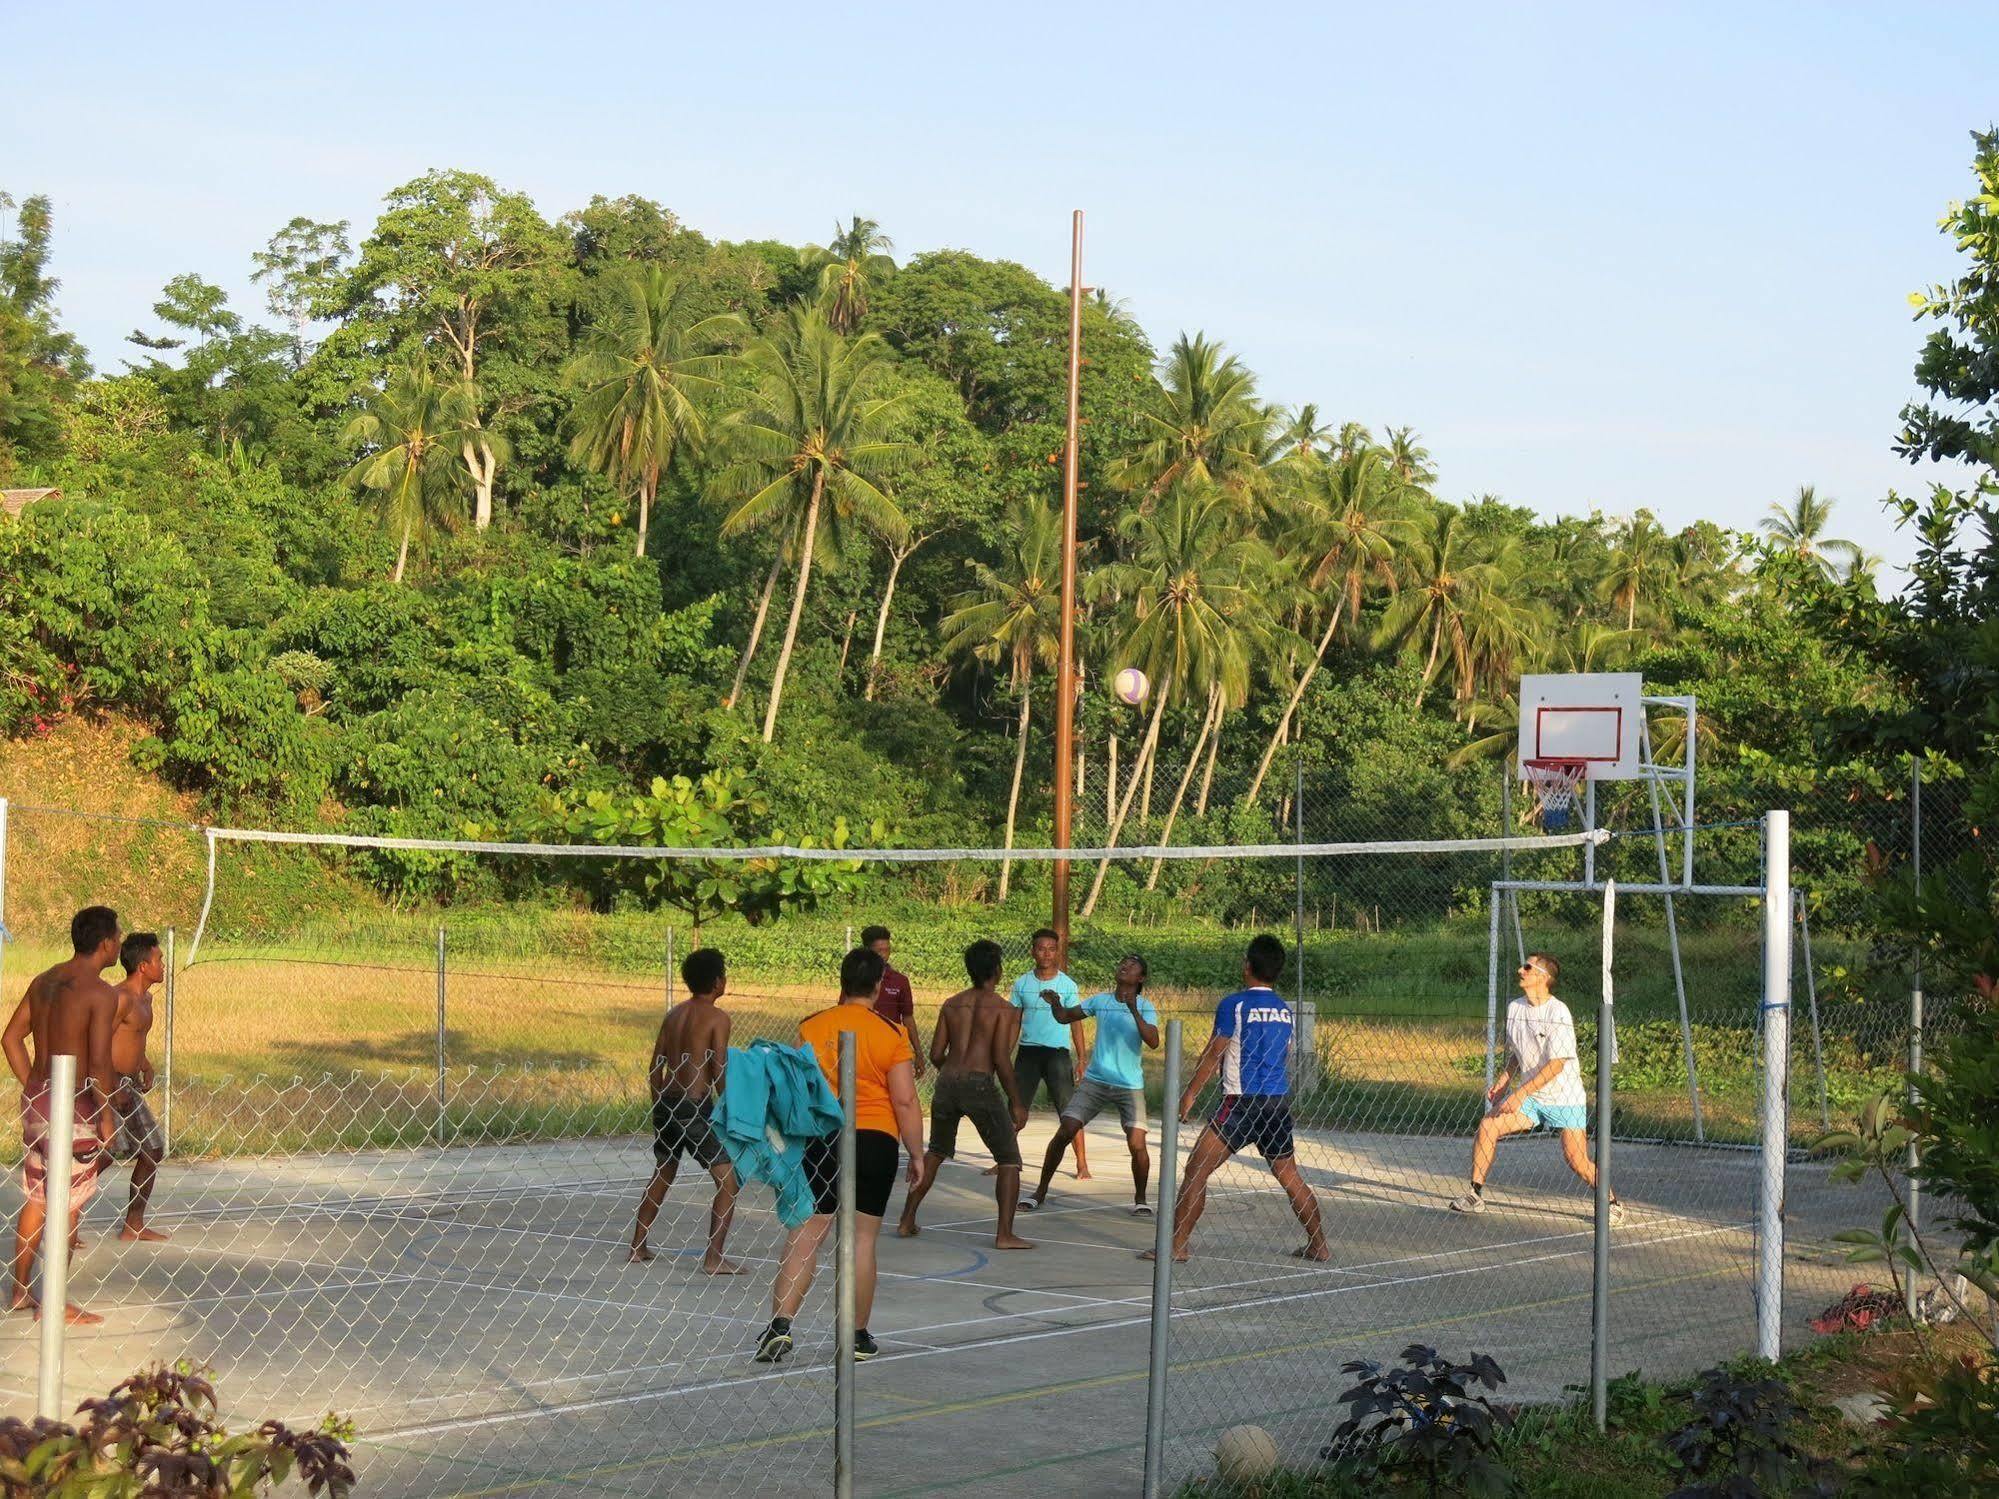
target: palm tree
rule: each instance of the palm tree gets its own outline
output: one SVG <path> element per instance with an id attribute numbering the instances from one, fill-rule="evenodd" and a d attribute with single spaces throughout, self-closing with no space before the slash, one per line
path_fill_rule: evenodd
<path id="1" fill-rule="evenodd" d="M 399 539 L 393 582 L 403 581 L 412 540 L 424 541 L 437 530 L 450 528 L 457 519 L 460 499 L 458 453 L 465 432 L 478 423 L 466 382 L 443 384 L 422 363 L 412 362 L 394 371 L 385 388 L 373 394 L 364 409 L 347 422 L 342 439 L 370 450 L 347 471 L 347 482 L 379 494 L 385 527 Z"/>
<path id="2" fill-rule="evenodd" d="M 1349 421 L 1341 424 L 1331 446 L 1331 456 L 1336 459 L 1345 459 L 1376 445 L 1371 433 L 1366 426 L 1357 422 Z"/>
<path id="3" fill-rule="evenodd" d="M 1636 609 L 1640 598 L 1656 589 L 1663 591 L 1675 576 L 1671 543 L 1649 510 L 1641 509 L 1622 528 L 1612 546 L 1605 573 L 1598 582 L 1599 595 L 1626 612 L 1625 630 L 1634 630 Z"/>
<path id="4" fill-rule="evenodd" d="M 1405 427 L 1388 429 L 1385 447 L 1389 467 L 1400 481 L 1412 487 L 1426 489 L 1436 482 L 1437 475 L 1430 452 L 1423 447 L 1413 428 Z"/>
<path id="5" fill-rule="evenodd" d="M 829 324 L 840 333 L 853 333 L 869 310 L 872 284 L 893 273 L 895 266 L 888 253 L 894 244 L 877 222 L 854 215 L 845 231 L 838 228 L 827 247 L 810 247 L 803 258 L 808 269 L 819 269 L 821 299 Z"/>
<path id="6" fill-rule="evenodd" d="M 1259 656 L 1280 633 L 1268 610 L 1266 583 L 1273 559 L 1265 544 L 1241 524 L 1240 506 L 1214 483 L 1188 482 L 1177 485 L 1154 512 L 1135 514 L 1130 523 L 1131 561 L 1108 564 L 1091 575 L 1093 591 L 1115 594 L 1126 612 L 1118 659 L 1148 673 L 1157 695 L 1145 739 L 1107 833 L 1106 848 L 1115 846 L 1145 768 L 1154 755 L 1166 706 L 1197 693 L 1206 704 L 1203 730 L 1191 749 L 1161 837 L 1168 838 L 1208 734 L 1219 732 L 1222 715 L 1243 703 Z M 1100 862 L 1081 914 L 1091 916 L 1108 871 L 1108 858 Z"/>
<path id="7" fill-rule="evenodd" d="M 1154 500 L 1183 479 L 1211 481 L 1238 489 L 1253 487 L 1260 479 L 1271 420 L 1269 410 L 1257 400 L 1254 375 L 1233 356 L 1198 334 L 1190 338 L 1183 333 L 1168 353 L 1154 399 L 1139 413 L 1146 439 L 1136 454 L 1124 464 L 1119 479 L 1131 488 L 1143 488 Z"/>
<path id="8" fill-rule="evenodd" d="M 1815 564 L 1830 578 L 1837 578 L 1842 565 L 1851 568 L 1861 549 L 1852 541 L 1826 537 L 1824 533 L 1831 520 L 1833 501 L 1817 497 L 1814 485 L 1802 485 L 1789 506 L 1772 503 L 1761 528 L 1778 547 Z"/>
<path id="9" fill-rule="evenodd" d="M 1473 678 L 1473 625 L 1486 598 L 1497 591 L 1503 580 L 1499 568 L 1470 554 L 1470 544 L 1461 527 L 1462 511 L 1445 503 L 1434 510 L 1426 527 L 1404 551 L 1403 588 L 1384 615 L 1375 639 L 1384 646 L 1418 643 L 1425 657 L 1415 705 L 1419 707 L 1442 662 L 1461 686 Z"/>
<path id="10" fill-rule="evenodd" d="M 1312 657 L 1302 671 L 1257 768 L 1246 799 L 1254 803 L 1298 707 L 1342 624 L 1354 626 L 1371 583 L 1391 592 L 1395 586 L 1394 563 L 1400 548 L 1415 539 L 1415 522 L 1387 470 L 1381 450 L 1363 449 L 1344 459 L 1321 463 L 1308 470 L 1296 500 L 1297 525 L 1291 543 L 1304 569 L 1304 580 L 1312 595 L 1331 599 L 1333 606 Z"/>
<path id="11" fill-rule="evenodd" d="M 1277 442 L 1283 456 L 1306 460 L 1319 457 L 1322 446 L 1333 439 L 1334 429 L 1331 424 L 1319 422 L 1319 408 L 1313 403 L 1304 403 L 1293 413 L 1284 414 Z"/>
<path id="12" fill-rule="evenodd" d="M 586 351 L 570 363 L 568 375 L 585 389 L 576 406 L 576 428 L 570 456 L 603 474 L 623 493 L 636 492 L 639 506 L 635 555 L 645 556 L 651 508 L 662 475 L 678 446 L 700 442 L 705 426 L 699 395 L 719 388 L 723 362 L 718 346 L 743 331 L 741 321 L 728 313 L 695 319 L 692 284 L 657 265 L 628 267 L 620 273 L 607 315 L 588 334 Z"/>
<path id="13" fill-rule="evenodd" d="M 1006 662 L 1011 687 L 1020 697 L 1016 754 L 1006 820 L 1005 849 L 1012 850 L 1029 733 L 1033 676 L 1036 666 L 1052 666 L 1058 658 L 1060 634 L 1060 587 L 1063 528 L 1061 512 L 1025 497 L 1015 503 L 1008 514 L 1006 551 L 999 567 L 973 561 L 974 586 L 958 597 L 955 609 L 940 622 L 946 651 L 967 651 L 990 663 Z M 1010 886 L 1011 860 L 1003 861 L 997 897 L 1003 904 Z"/>
<path id="14" fill-rule="evenodd" d="M 879 395 L 888 371 L 886 344 L 872 334 L 850 339 L 833 330 L 820 310 L 802 307 L 793 309 L 743 356 L 751 382 L 744 405 L 730 414 L 725 425 L 733 459 L 716 477 L 717 492 L 733 503 L 720 531 L 725 540 L 772 525 L 797 538 L 798 574 L 762 729 L 763 742 L 771 742 L 817 550 L 829 542 L 836 545 L 847 520 L 859 520 L 887 539 L 901 540 L 908 523 L 877 483 L 906 460 L 913 446 L 886 436 L 895 401 Z"/>

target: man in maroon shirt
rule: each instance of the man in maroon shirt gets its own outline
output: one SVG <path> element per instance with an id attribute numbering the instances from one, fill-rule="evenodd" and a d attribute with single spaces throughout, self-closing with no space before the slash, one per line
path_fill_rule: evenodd
<path id="1" fill-rule="evenodd" d="M 908 977 L 889 965 L 892 946 L 891 933 L 885 925 L 869 925 L 861 932 L 861 945 L 877 953 L 884 961 L 884 970 L 873 1008 L 885 1019 L 906 1031 L 915 1054 L 914 1073 L 919 1078 L 924 1074 L 925 1052 L 916 1020 L 913 991 Z"/>

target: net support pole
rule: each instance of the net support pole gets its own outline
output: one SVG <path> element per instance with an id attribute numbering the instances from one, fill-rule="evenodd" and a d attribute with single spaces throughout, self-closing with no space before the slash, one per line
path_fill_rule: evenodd
<path id="1" fill-rule="evenodd" d="M 1161 1148 L 1156 1190 L 1155 1232 L 1143 1478 L 1143 1499 L 1158 1499 L 1162 1492 L 1169 1374 L 1172 1267 L 1172 1252 L 1177 1210 L 1177 1165 L 1179 1146 L 1179 1110 L 1182 1021 L 1168 1020 L 1164 1038 L 1164 1073 L 1161 1106 Z"/>
<path id="2" fill-rule="evenodd" d="M 1609 1354 L 1611 1154 L 1613 1135 L 1612 1069 L 1615 1058 L 1615 1028 L 1613 998 L 1613 963 L 1616 884 L 1607 880 L 1604 891 L 1601 942 L 1600 998 L 1597 1029 L 1595 1173 L 1593 1239 L 1591 1396 L 1593 1418 L 1600 1433 L 1607 1429 L 1607 1390 Z"/>
<path id="3" fill-rule="evenodd" d="M 1921 951 L 1919 947 L 1914 958 L 1909 1006 L 1908 1039 L 1908 1102 L 1913 1108 L 1920 1100 L 1918 1080 L 1923 1066 L 1925 1013 Z M 1912 762 L 1911 789 L 1911 838 L 1912 872 L 1915 896 L 1920 900 L 1923 880 L 1922 841 L 1922 762 L 1918 756 Z M 1921 1159 L 1919 1148 L 1912 1138 L 1906 1157 L 1907 1224 L 1912 1235 L 1920 1231 L 1921 1185 L 1916 1175 Z M 1917 1295 L 1915 1274 L 1912 1269 L 1905 1281 L 1905 1307 L 1912 1320 L 1915 1316 Z"/>
<path id="4" fill-rule="evenodd" d="M 1756 1303 L 1759 1356 L 1774 1361 L 1781 1351 L 1784 1233 L 1783 1218 L 1788 1141 L 1787 1101 L 1791 968 L 1790 820 L 1787 811 L 1773 810 L 1766 815 L 1765 864 L 1761 1156 L 1758 1216 Z"/>
<path id="5" fill-rule="evenodd" d="M 1058 851 L 1071 847 L 1075 792 L 1072 775 L 1075 750 L 1075 714 L 1078 690 L 1075 630 L 1078 588 L 1077 549 L 1080 478 L 1080 400 L 1083 282 L 1084 213 L 1079 209 L 1072 211 L 1071 277 L 1069 290 L 1065 425 L 1063 455 L 1055 710 L 1053 741 L 1051 844 Z M 1058 857 L 1051 871 L 1051 918 L 1063 964 L 1068 964 L 1071 926 L 1070 861 Z"/>
<path id="6" fill-rule="evenodd" d="M 447 942 L 445 926 L 439 925 L 436 935 L 436 1013 L 435 1036 L 436 1064 L 436 1142 L 441 1146 L 445 1144 L 447 1132 L 447 1042 L 446 1038 L 447 1012 Z"/>
<path id="7" fill-rule="evenodd" d="M 836 1238 L 836 1302 L 834 1492 L 837 1499 L 851 1499 L 854 1491 L 855 1435 L 855 1338 L 857 1330 L 857 1288 L 855 1283 L 857 1258 L 856 1129 L 853 1102 L 856 1085 L 856 1039 L 853 1031 L 842 1031 L 838 1043 L 838 1072 L 843 1115 L 838 1142 L 838 1200 Z"/>
<path id="8" fill-rule="evenodd" d="M 170 1153 L 172 1140 L 172 1113 L 174 1086 L 175 1033 L 177 974 L 176 954 L 177 932 L 171 925 L 165 931 L 164 997 L 161 1119 L 162 1157 Z"/>
<path id="9" fill-rule="evenodd" d="M 1307 986 L 1304 946 L 1305 904 L 1304 880 L 1305 860 L 1301 851 L 1296 859 L 1294 928 L 1298 991 L 1301 1002 L 1306 998 Z M 1294 756 L 1294 827 L 1296 841 L 1301 850 L 1304 843 L 1304 823 L 1302 754 Z"/>
<path id="10" fill-rule="evenodd" d="M 48 1132 L 46 1138 L 45 1219 L 42 1247 L 43 1266 L 36 1413 L 50 1420 L 61 1420 L 70 1236 L 70 1206 L 73 1162 L 77 1057 L 59 1053 L 51 1057 L 47 1099 Z"/>
<path id="11" fill-rule="evenodd" d="M 1490 1094 L 1496 1074 L 1496 1052 L 1500 956 L 1500 903 L 1504 894 L 1495 888 L 1489 894 L 1489 949 L 1486 1023 L 1485 1090 Z"/>
<path id="12" fill-rule="evenodd" d="M 1668 891 L 1663 898 L 1669 948 L 1681 1033 L 1693 1131 L 1696 1143 L 1705 1143 L 1704 1119 L 1685 983 L 1684 963 L 1677 925 L 1677 914 L 1667 846 L 1668 837 L 1663 819 L 1660 779 L 1655 770 L 1648 770 L 1646 777 L 1661 887 Z M 1656 759 L 1648 724 L 1641 719 L 1640 740 L 1643 759 L 1648 767 L 1654 766 Z"/>

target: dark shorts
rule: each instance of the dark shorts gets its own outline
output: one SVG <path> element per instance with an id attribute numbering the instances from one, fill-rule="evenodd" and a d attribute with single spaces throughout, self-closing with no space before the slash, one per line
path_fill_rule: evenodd
<path id="1" fill-rule="evenodd" d="M 653 1150 L 656 1166 L 667 1166 L 684 1153 L 691 1156 L 704 1169 L 711 1170 L 727 1156 L 708 1119 L 708 1099 L 694 1100 L 667 1089 L 659 1094 L 652 1107 Z"/>
<path id="2" fill-rule="evenodd" d="M 1288 1097 L 1283 1095 L 1238 1095 L 1224 1098 L 1211 1121 L 1211 1126 L 1233 1153 L 1254 1145 L 1267 1161 L 1273 1161 L 1295 1155 L 1293 1120 Z"/>
<path id="3" fill-rule="evenodd" d="M 969 1119 L 997 1165 L 1019 1167 L 1022 1159 L 1008 1106 L 996 1079 L 990 1074 L 939 1072 L 935 1083 L 931 1109 L 930 1152 L 944 1158 L 954 1157 L 960 1120 Z"/>
<path id="4" fill-rule="evenodd" d="M 876 1218 L 885 1216 L 901 1154 L 896 1136 L 877 1130 L 856 1130 L 856 1212 Z M 839 1212 L 838 1132 L 815 1138 L 806 1145 L 802 1163 L 814 1195 L 815 1213 L 830 1215 Z"/>
<path id="5" fill-rule="evenodd" d="M 1040 1085 L 1045 1083 L 1051 1100 L 1058 1114 L 1067 1107 L 1075 1087 L 1073 1055 L 1068 1049 L 1022 1044 L 1017 1049 L 1015 1063 L 1016 1080 L 1024 1103 L 1032 1108 Z"/>

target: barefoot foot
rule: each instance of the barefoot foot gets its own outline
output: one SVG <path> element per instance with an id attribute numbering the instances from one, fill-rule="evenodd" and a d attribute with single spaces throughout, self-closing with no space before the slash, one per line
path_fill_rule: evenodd
<path id="1" fill-rule="evenodd" d="M 906 1217 L 899 1221 L 896 1230 L 898 1237 L 909 1238 L 918 1236 L 920 1232 L 919 1226 L 913 1219 Z"/>
<path id="2" fill-rule="evenodd" d="M 1318 1262 L 1324 1262 L 1330 1259 L 1329 1248 L 1324 1243 L 1308 1244 L 1291 1252 L 1291 1257 Z"/>
<path id="3" fill-rule="evenodd" d="M 1085 1167 L 1076 1169 L 1075 1175 L 1075 1179 L 1079 1181 L 1089 1181 L 1095 1179 L 1093 1174 L 1088 1168 Z"/>
<path id="4" fill-rule="evenodd" d="M 642 1242 L 636 1242 L 631 1246 L 628 1257 L 628 1263 L 649 1263 L 656 1257 L 648 1245 Z"/>
<path id="5" fill-rule="evenodd" d="M 995 1242 L 995 1248 L 1002 1250 L 1029 1250 L 1035 1248 L 1034 1244 L 1013 1234 L 996 1235 Z"/>
<path id="6" fill-rule="evenodd" d="M 1177 1264 L 1186 1263 L 1190 1260 L 1190 1253 L 1186 1251 L 1178 1251 L 1173 1256 L 1173 1262 Z M 1152 1262 L 1156 1260 L 1156 1256 L 1153 1250 L 1147 1249 L 1138 1253 L 1136 1257 L 1143 1261 Z"/>
<path id="7" fill-rule="evenodd" d="M 743 1269 L 739 1264 L 725 1259 L 704 1259 L 702 1267 L 704 1273 L 716 1276 L 731 1276 L 743 1274 Z"/>
<path id="8" fill-rule="evenodd" d="M 99 1315 L 88 1311 L 76 1305 L 67 1305 L 65 1309 L 64 1323 L 71 1326 L 94 1326 L 101 1325 L 104 1319 Z M 35 1320 L 41 1321 L 41 1311 L 38 1305 L 35 1309 Z"/>
<path id="9" fill-rule="evenodd" d="M 125 1242 L 149 1242 L 153 1243 L 168 1242 L 170 1238 L 166 1233 L 149 1228 L 142 1224 L 135 1225 L 128 1221 L 123 1227 L 118 1235 L 119 1240 Z"/>

